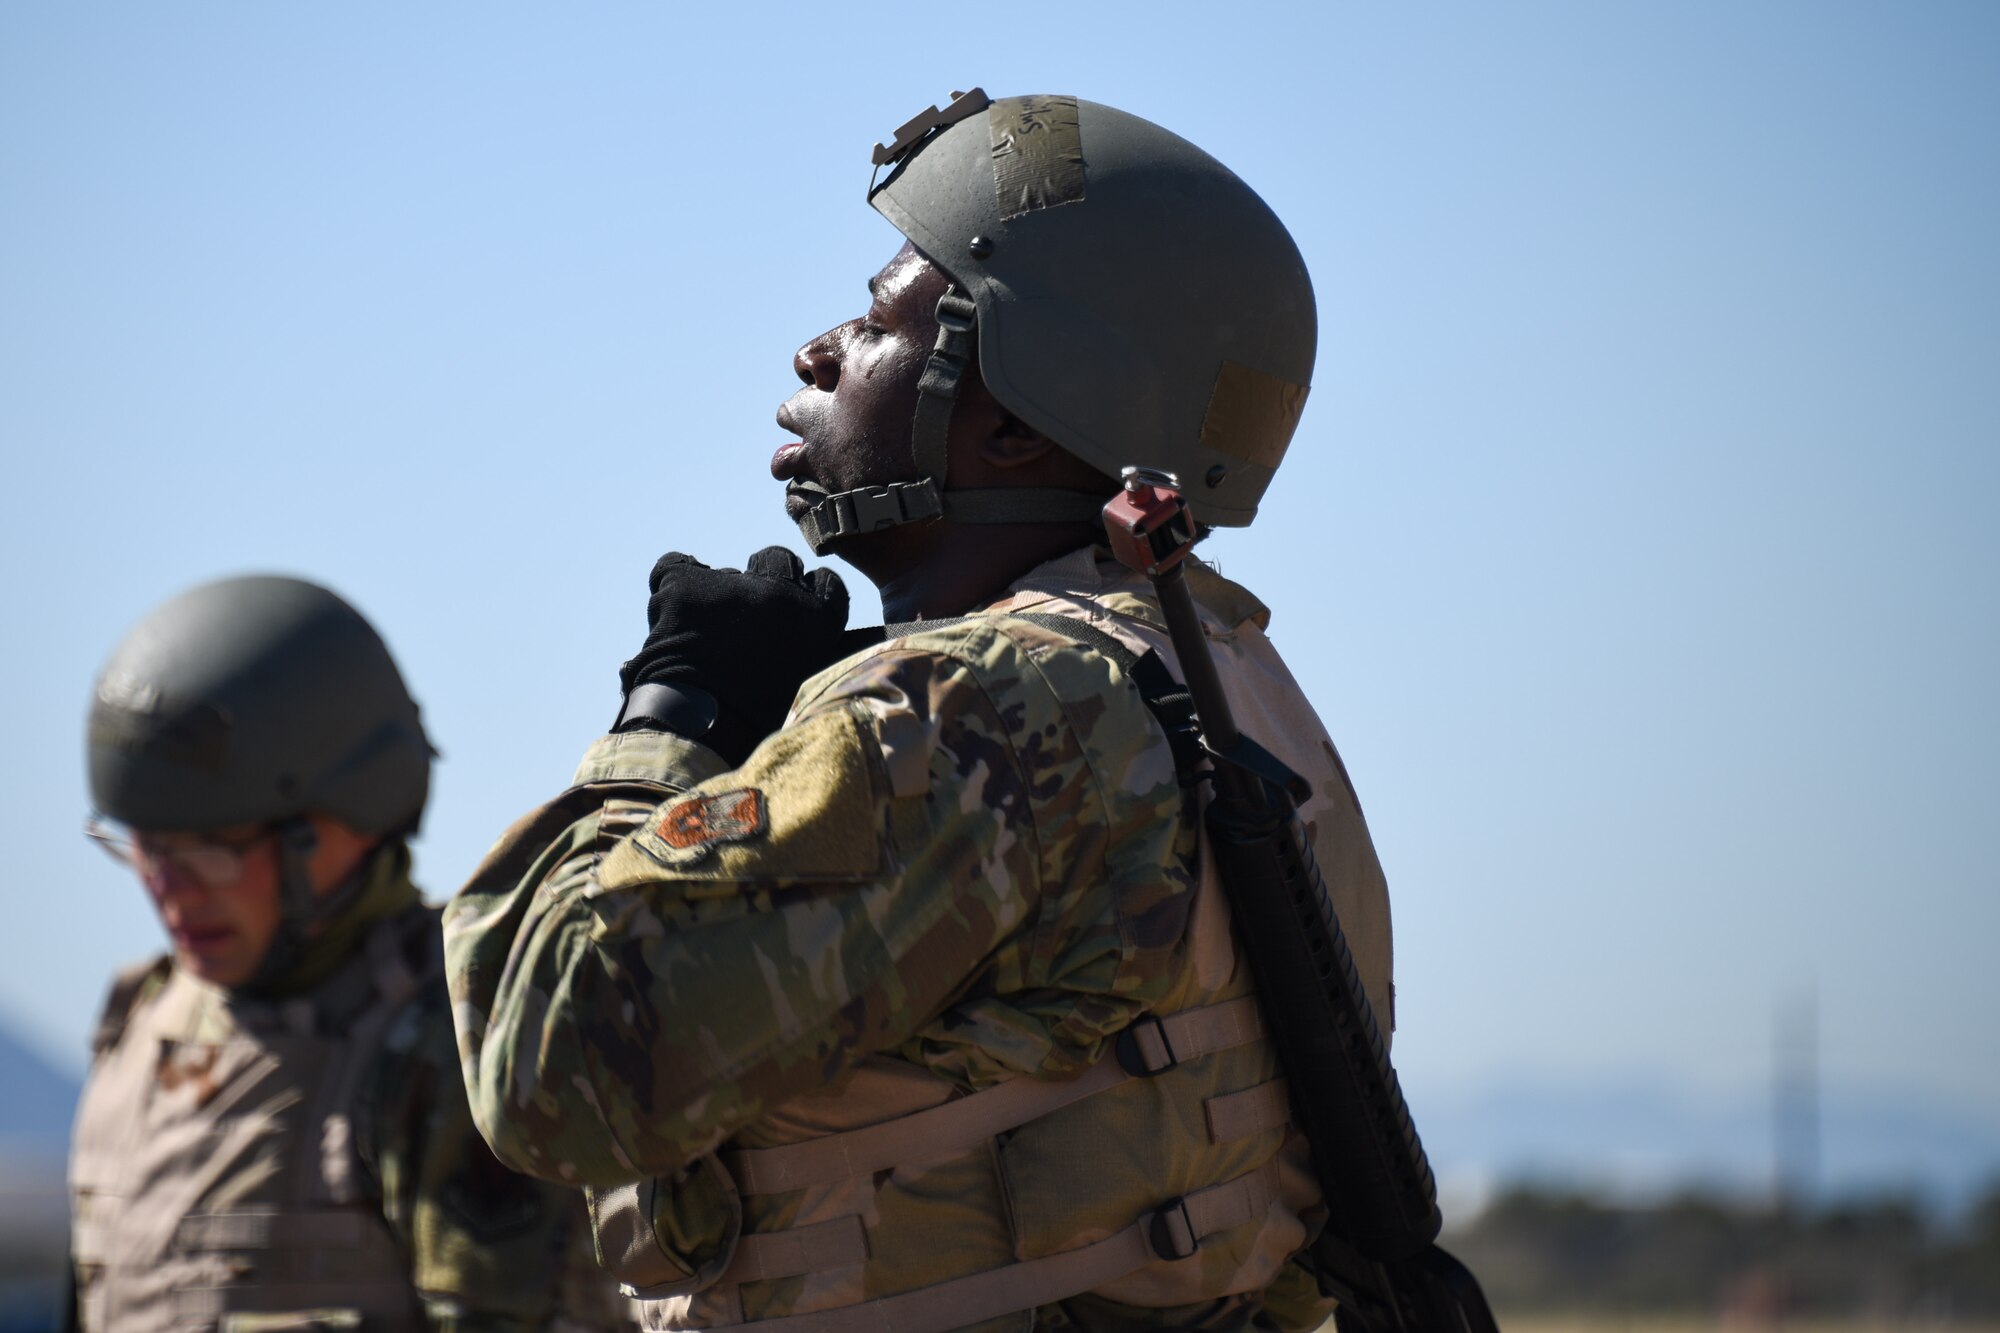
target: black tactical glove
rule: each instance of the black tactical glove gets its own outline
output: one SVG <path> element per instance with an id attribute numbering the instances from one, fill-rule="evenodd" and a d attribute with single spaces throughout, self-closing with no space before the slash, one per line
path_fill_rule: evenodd
<path id="1" fill-rule="evenodd" d="M 751 555 L 744 571 L 711 568 L 677 551 L 661 556 L 650 574 L 649 633 L 640 652 L 624 664 L 619 675 L 631 709 L 637 686 L 662 684 L 694 699 L 672 704 L 686 721 L 658 721 L 652 725 L 693 735 L 733 765 L 740 765 L 760 741 L 779 728 L 803 680 L 846 654 L 843 634 L 850 599 L 840 576 L 825 567 L 806 574 L 798 555 L 775 545 Z M 712 728 L 700 730 L 705 694 L 716 705 Z M 621 712 L 621 729 L 649 722 Z"/>

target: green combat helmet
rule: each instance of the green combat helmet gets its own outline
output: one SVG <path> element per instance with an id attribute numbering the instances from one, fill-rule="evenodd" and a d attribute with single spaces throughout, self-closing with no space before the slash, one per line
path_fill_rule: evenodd
<path id="1" fill-rule="evenodd" d="M 308 813 L 328 815 L 361 833 L 388 839 L 416 829 L 427 798 L 432 752 L 413 701 L 381 637 L 355 609 L 325 587 L 286 577 L 252 575 L 199 585 L 158 607 L 129 632 L 105 665 L 92 696 L 87 731 L 89 782 L 98 810 L 138 831 L 197 832 L 245 824 L 269 824 L 279 833 L 284 924 L 253 985 L 271 981 L 292 964 L 312 922 L 338 914 L 360 880 L 317 899 L 306 870 L 315 843 Z"/>
<path id="2" fill-rule="evenodd" d="M 799 524 L 816 553 L 841 536 L 944 515 L 962 523 L 1092 520 L 1108 496 L 1041 490 L 950 491 L 945 485 L 945 434 L 961 371 L 976 344 L 979 373 L 999 404 L 1110 477 L 1133 464 L 1176 473 L 1203 524 L 1247 526 L 1290 440 L 1304 406 L 1316 348 L 1316 310 L 1309 276 L 1290 234 L 1261 198 L 1212 156 L 1155 124 L 1103 105 L 1060 95 L 990 99 L 977 89 L 913 119 L 873 155 L 891 173 L 870 188 L 869 202 L 954 282 L 938 306 L 940 333 L 921 383 L 912 441 L 920 480 L 823 497 Z"/>

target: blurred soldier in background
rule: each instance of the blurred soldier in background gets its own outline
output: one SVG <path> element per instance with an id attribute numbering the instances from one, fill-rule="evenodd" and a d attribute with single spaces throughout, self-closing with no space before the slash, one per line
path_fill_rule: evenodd
<path id="1" fill-rule="evenodd" d="M 250 576 L 203 585 L 156 608 L 120 644 L 98 680 L 87 727 L 93 838 L 137 873 L 170 939 L 171 953 L 118 977 L 94 1038 L 94 1060 L 77 1117 L 71 1171 L 76 1319 L 86 1331 L 306 1329 L 577 1330 L 629 1328 L 629 1306 L 591 1262 L 582 1196 L 503 1169 L 472 1126 L 458 1070 L 443 978 L 438 916 L 411 882 L 408 845 L 425 807 L 432 751 L 397 667 L 373 627 L 331 591 L 294 579 Z"/>
<path id="2" fill-rule="evenodd" d="M 779 425 L 797 437 L 770 464 L 811 547 L 844 557 L 879 586 L 895 629 L 855 655 L 839 579 L 773 547 L 736 572 L 668 554 L 652 570 L 649 637 L 622 674 L 626 703 L 565 794 L 512 828 L 447 912 L 447 955 L 474 1114 L 503 1159 L 538 1176 L 590 1184 L 600 1256 L 645 1299 L 648 1326 L 818 1330 L 1315 1328 L 1331 1307 L 1297 1256 L 1325 1215 L 1200 832 L 1198 756 L 1140 657 L 1175 659 L 1149 582 L 1109 558 L 1099 515 L 1126 464 L 1175 471 L 1204 524 L 1248 525 L 1298 423 L 1315 354 L 1315 303 L 1299 251 L 1266 204 L 1210 156 L 1148 121 L 1067 96 L 1001 99 L 974 92 L 914 120 L 875 156 L 890 172 L 869 197 L 909 242 L 871 281 L 868 311 L 805 344 Z M 1387 894 L 1359 806 L 1328 736 L 1264 634 L 1271 613 L 1247 591 L 1195 562 L 1187 575 L 1239 724 L 1312 784 L 1301 813 L 1385 1030 L 1391 1006 Z"/>

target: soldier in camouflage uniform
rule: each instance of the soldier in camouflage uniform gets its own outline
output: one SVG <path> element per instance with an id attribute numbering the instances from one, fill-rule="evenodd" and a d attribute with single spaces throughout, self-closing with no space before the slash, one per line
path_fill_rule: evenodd
<path id="1" fill-rule="evenodd" d="M 1148 584 L 1107 557 L 1097 514 L 1125 463 L 1176 469 L 1205 522 L 1247 525 L 1298 421 L 1315 344 L 1312 293 L 1295 246 L 1263 202 L 1206 154 L 1143 120 L 1072 98 L 987 99 L 976 91 L 911 122 L 876 158 L 894 169 L 870 200 L 910 241 L 872 281 L 869 312 L 807 343 L 780 424 L 800 437 L 771 461 L 810 545 L 838 553 L 878 584 L 890 620 L 923 622 L 852 655 L 838 581 L 774 547 L 738 573 L 667 555 L 652 571 L 651 634 L 623 674 L 627 701 L 566 792 L 510 829 L 446 913 L 447 960 L 474 1115 L 503 1161 L 590 1189 L 599 1258 L 643 1299 L 647 1327 L 794 1330 L 1314 1328 L 1330 1307 L 1296 1256 L 1324 1214 L 1199 826 L 1201 796 L 1130 670 L 1137 652 L 1174 656 Z M 1378 1014 L 1392 1013 L 1387 895 L 1361 812 L 1332 743 L 1265 635 L 1270 613 L 1246 590 L 1199 566 L 1187 574 L 1239 723 L 1314 786 L 1302 813 Z"/>
<path id="2" fill-rule="evenodd" d="M 199 587 L 157 609 L 129 634 L 99 677 L 88 724 L 94 838 L 136 869 L 171 939 L 172 953 L 120 976 L 98 1029 L 71 1160 L 76 1325 L 87 1330 L 612 1330 L 632 1327 L 632 1309 L 591 1261 L 583 1198 L 504 1169 L 475 1131 L 465 1099 L 443 980 L 438 910 L 421 903 L 406 843 L 425 806 L 431 752 L 416 710 L 382 641 L 360 615 L 329 591 L 294 579 L 240 578 Z"/>

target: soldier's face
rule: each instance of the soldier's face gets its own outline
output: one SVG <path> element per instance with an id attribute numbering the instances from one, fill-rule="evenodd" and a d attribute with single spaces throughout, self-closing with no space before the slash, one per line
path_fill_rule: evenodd
<path id="1" fill-rule="evenodd" d="M 200 979 L 226 988 L 250 980 L 276 935 L 280 919 L 279 864 L 275 837 L 267 830 L 254 826 L 200 834 L 148 833 L 138 843 L 144 854 L 135 864 L 169 939 L 177 965 Z"/>
<path id="2" fill-rule="evenodd" d="M 781 446 L 771 460 L 772 475 L 783 481 L 812 481 L 832 492 L 915 479 L 918 474 L 910 443 L 919 377 L 937 336 L 936 305 L 949 284 L 949 278 L 907 244 L 868 282 L 870 301 L 866 313 L 826 331 L 797 350 L 793 367 L 804 385 L 778 410 L 777 423 L 799 441 Z M 814 503 L 811 495 L 788 487 L 786 507 L 794 521 Z M 978 376 L 971 374 L 960 393 L 974 388 Z"/>
<path id="3" fill-rule="evenodd" d="M 270 828 L 253 825 L 198 834 L 146 833 L 137 840 L 140 853 L 134 864 L 167 933 L 177 966 L 203 980 L 225 988 L 243 985 L 254 976 L 277 935 L 282 917 L 282 873 L 277 838 Z M 330 818 L 312 815 L 316 843 L 306 871 L 316 893 L 325 894 L 344 881 L 377 843 Z"/>

